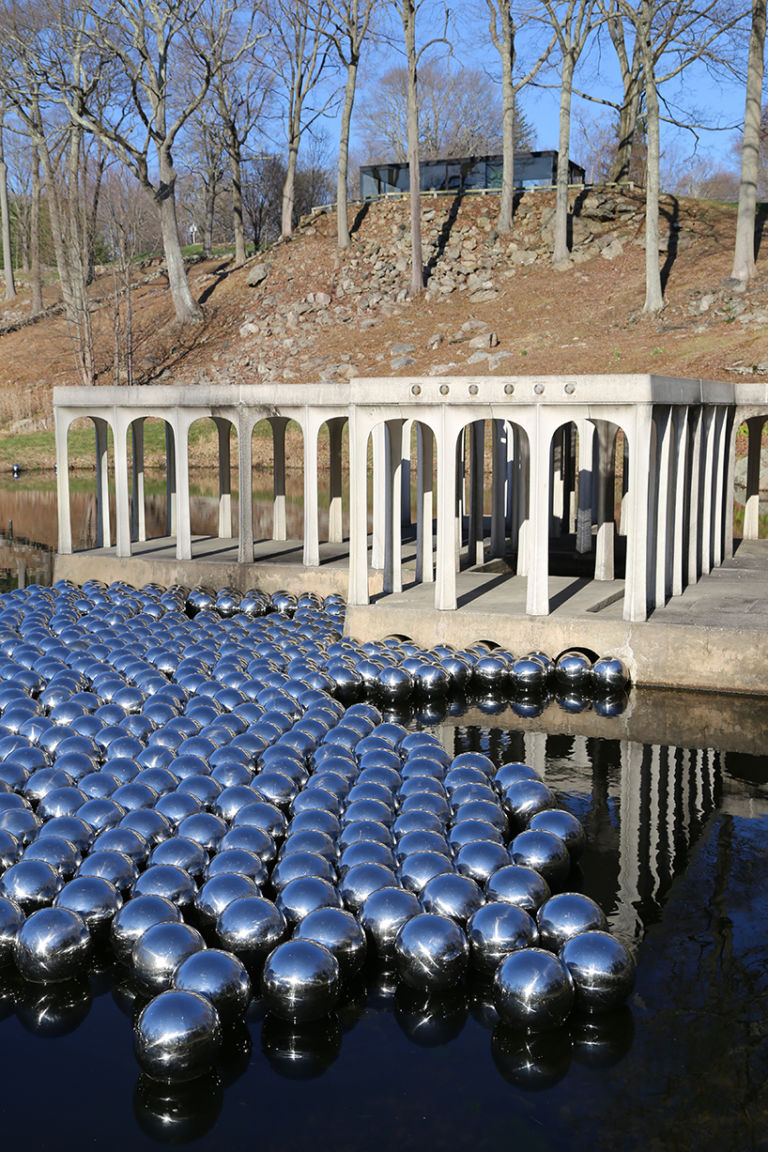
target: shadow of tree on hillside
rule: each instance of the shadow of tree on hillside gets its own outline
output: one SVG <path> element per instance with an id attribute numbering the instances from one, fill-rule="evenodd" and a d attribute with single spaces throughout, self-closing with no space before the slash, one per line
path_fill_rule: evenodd
<path id="1" fill-rule="evenodd" d="M 428 282 L 438 263 L 442 258 L 446 248 L 462 202 L 464 197 L 463 191 L 459 191 L 453 199 L 447 217 L 442 226 L 438 236 L 437 245 L 433 254 L 424 269 L 424 284 Z"/>
<path id="2" fill-rule="evenodd" d="M 350 235 L 354 234 L 358 231 L 369 211 L 371 202 L 370 200 L 365 200 L 357 212 L 349 230 Z"/>
<path id="3" fill-rule="evenodd" d="M 664 206 L 660 206 L 659 216 L 660 228 L 663 221 L 667 221 L 668 231 L 668 240 L 665 260 L 660 273 L 662 292 L 666 291 L 667 283 L 678 252 L 679 228 L 679 220 L 680 212 L 678 199 L 674 196 L 669 196 L 672 206 L 671 211 Z"/>
<path id="4" fill-rule="evenodd" d="M 768 223 L 768 202 L 757 203 L 756 211 L 755 228 L 755 260 L 758 257 L 760 250 L 765 230 Z"/>

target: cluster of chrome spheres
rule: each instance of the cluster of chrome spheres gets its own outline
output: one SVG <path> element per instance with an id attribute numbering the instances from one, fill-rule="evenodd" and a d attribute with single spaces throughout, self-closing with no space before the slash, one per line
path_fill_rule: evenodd
<path id="1" fill-rule="evenodd" d="M 456 988 L 471 970 L 492 978 L 496 1010 L 504 1023 L 530 1033 L 559 1027 L 575 1008 L 599 1013 L 625 1002 L 634 982 L 631 953 L 607 931 L 604 914 L 589 897 L 562 889 L 584 845 L 584 830 L 531 768 L 521 763 L 495 764 L 478 751 L 451 758 L 433 735 L 386 721 L 372 700 L 349 701 L 339 673 L 363 647 L 340 639 L 345 606 L 340 597 L 219 594 L 91 582 L 17 591 L 0 599 L 0 965 L 13 963 L 23 979 L 40 984 L 69 980 L 86 970 L 99 950 L 109 947 L 148 1001 L 134 1023 L 135 1050 L 143 1071 L 160 1080 L 190 1081 L 213 1063 L 227 1027 L 242 1018 L 256 990 L 274 1016 L 299 1024 L 324 1018 L 368 959 L 395 968 L 404 985 L 433 994 Z M 419 683 L 419 667 L 440 667 L 433 654 L 385 664 Z M 465 662 L 475 677 L 487 656 L 476 650 Z"/>

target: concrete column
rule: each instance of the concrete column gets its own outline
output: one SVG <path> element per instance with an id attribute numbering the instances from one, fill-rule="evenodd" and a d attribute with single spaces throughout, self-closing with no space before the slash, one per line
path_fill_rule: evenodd
<path id="1" fill-rule="evenodd" d="M 132 458 L 133 463 L 132 474 L 132 540 L 146 541 L 145 493 L 144 478 L 144 418 L 141 417 L 131 422 Z"/>
<path id="2" fill-rule="evenodd" d="M 308 405 L 305 409 L 305 416 L 303 429 L 304 443 L 304 536 L 303 563 L 305 567 L 319 567 L 319 541 L 318 518 L 319 499 L 318 486 L 318 427 Z"/>
<path id="3" fill-rule="evenodd" d="M 460 432 L 456 448 L 455 467 L 455 523 L 454 528 L 455 542 L 455 570 L 460 572 L 464 533 L 464 511 L 466 503 L 466 481 L 467 429 L 465 426 Z"/>
<path id="4" fill-rule="evenodd" d="M 723 543 L 723 560 L 732 560 L 734 552 L 735 481 L 735 459 L 736 443 L 740 422 L 737 409 L 729 408 L 728 421 L 728 428 L 726 440 L 726 461 L 724 499 L 725 503 L 723 513 L 724 522 Z"/>
<path id="5" fill-rule="evenodd" d="M 671 583 L 672 519 L 673 515 L 672 498 L 674 494 L 674 485 L 672 479 L 672 450 L 673 432 L 672 409 L 666 405 L 657 407 L 656 421 L 657 435 L 656 466 L 651 478 L 656 484 L 656 499 L 655 503 L 656 529 L 652 536 L 655 546 L 653 592 L 653 602 L 656 607 L 662 607 L 666 602 Z M 654 503 L 649 501 L 649 506 L 653 511 Z"/>
<path id="6" fill-rule="evenodd" d="M 698 404 L 689 411 L 689 447 L 688 470 L 689 475 L 688 488 L 689 495 L 688 512 L 688 546 L 687 563 L 689 584 L 694 584 L 699 580 L 701 573 L 701 534 L 702 530 L 701 511 L 703 498 L 702 483 L 702 474 L 703 407 Z"/>
<path id="7" fill-rule="evenodd" d="M 268 421 L 272 430 L 273 446 L 273 517 L 272 540 L 283 541 L 287 539 L 286 513 L 286 454 L 285 447 L 288 418 L 284 417 L 271 417 Z"/>
<path id="8" fill-rule="evenodd" d="M 364 605 L 369 603 L 368 571 L 367 490 L 368 427 L 359 425 L 356 406 L 350 408 L 349 431 L 350 477 L 350 529 L 349 552 L 349 579 L 348 600 L 350 604 Z"/>
<path id="9" fill-rule="evenodd" d="M 409 537 L 412 531 L 411 508 L 411 432 L 413 421 L 407 419 L 403 425 L 401 437 L 402 441 L 402 455 L 400 473 L 401 505 L 401 534 L 403 538 Z"/>
<path id="10" fill-rule="evenodd" d="M 629 444 L 625 434 L 623 440 L 622 465 L 622 491 L 621 508 L 618 532 L 619 535 L 626 536 L 630 513 L 630 497 L 629 495 L 631 466 Z"/>
<path id="11" fill-rule="evenodd" d="M 166 466 L 166 535 L 172 537 L 176 535 L 177 523 L 176 457 L 176 447 L 174 429 L 166 420 L 165 425 Z"/>
<path id="12" fill-rule="evenodd" d="M 731 413 L 728 407 L 721 405 L 716 409 L 715 424 L 714 492 L 713 497 L 713 566 L 720 567 L 723 561 L 725 527 L 726 489 L 728 470 L 728 453 Z"/>
<path id="13" fill-rule="evenodd" d="M 618 429 L 616 425 L 604 420 L 594 422 L 598 445 L 597 480 L 597 528 L 595 566 L 595 580 L 613 581 L 615 577 L 614 549 L 615 537 L 615 448 Z"/>
<path id="14" fill-rule="evenodd" d="M 484 561 L 484 468 L 485 426 L 483 420 L 476 420 L 471 424 L 468 545 L 469 565 L 482 565 Z"/>
<path id="15" fill-rule="evenodd" d="M 420 422 L 416 422 L 417 440 L 417 535 L 416 582 L 432 583 L 434 579 L 433 546 L 433 485 L 434 437 L 430 427 Z"/>
<path id="16" fill-rule="evenodd" d="M 123 410 L 118 410 L 115 426 L 113 432 L 115 467 L 116 538 L 116 556 L 128 558 L 131 554 L 131 533 L 127 436 L 127 413 Z"/>
<path id="17" fill-rule="evenodd" d="M 231 425 L 228 420 L 214 417 L 214 422 L 217 428 L 218 442 L 219 505 L 218 530 L 218 539 L 232 539 L 231 476 L 231 444 L 230 439 Z"/>
<path id="18" fill-rule="evenodd" d="M 188 447 L 190 422 L 187 415 L 177 410 L 175 414 L 176 470 L 177 512 L 176 555 L 178 560 L 192 559 L 190 509 Z"/>
<path id="19" fill-rule="evenodd" d="M 57 492 L 58 535 L 58 552 L 62 555 L 72 555 L 72 541 L 69 473 L 68 440 L 69 414 L 54 406 Z"/>
<path id="20" fill-rule="evenodd" d="M 531 524 L 531 446 L 528 432 L 519 431 L 517 439 L 519 448 L 517 474 L 517 496 L 516 500 L 518 529 L 517 546 L 517 558 L 516 574 L 527 577 L 529 569 L 529 547 Z"/>
<path id="21" fill-rule="evenodd" d="M 374 569 L 383 569 L 384 562 L 385 518 L 384 495 L 386 459 L 386 425 L 382 421 L 374 427 L 372 434 L 372 464 L 373 468 L 372 499 L 372 541 L 371 564 Z"/>
<path id="22" fill-rule="evenodd" d="M 576 425 L 572 422 L 565 426 L 563 433 L 564 438 L 563 447 L 564 503 L 563 534 L 575 534 L 576 530 L 577 510 L 577 490 L 578 432 Z"/>
<path id="23" fill-rule="evenodd" d="M 435 608 L 439 610 L 452 610 L 456 608 L 456 514 L 457 492 L 457 435 L 445 424 L 444 413 L 437 446 L 437 561 L 435 595 Z"/>
<path id="24" fill-rule="evenodd" d="M 402 541 L 401 494 L 403 458 L 402 453 L 402 440 L 403 420 L 387 420 L 386 425 L 387 432 L 386 447 L 386 488 L 385 492 L 386 528 L 384 558 L 383 589 L 384 593 L 398 593 L 402 591 Z"/>
<path id="25" fill-rule="evenodd" d="M 580 420 L 578 424 L 579 443 L 578 448 L 578 501 L 576 513 L 576 553 L 585 554 L 592 551 L 593 545 L 592 525 L 594 488 L 595 424 L 589 420 Z"/>
<path id="26" fill-rule="evenodd" d="M 239 490 L 238 513 L 238 562 L 252 564 L 254 559 L 254 533 L 253 514 L 252 469 L 253 452 L 252 439 L 254 425 L 252 419 L 242 417 L 238 430 L 238 486 Z"/>
<path id="27" fill-rule="evenodd" d="M 330 457 L 329 476 L 330 484 L 328 538 L 329 542 L 340 543 L 343 539 L 342 468 L 342 445 L 343 431 L 346 421 L 345 417 L 336 417 L 327 421 L 329 432 L 329 449 Z"/>
<path id="28" fill-rule="evenodd" d="M 746 489 L 743 532 L 743 539 L 759 539 L 759 502 L 761 449 L 762 433 L 766 418 L 760 416 L 749 418 L 746 422 L 748 434 L 748 447 Z"/>
<path id="29" fill-rule="evenodd" d="M 111 533 L 109 491 L 108 445 L 108 424 L 103 418 L 94 418 L 95 434 L 97 496 L 96 546 L 109 548 L 111 544 Z"/>
<path id="30" fill-rule="evenodd" d="M 625 620 L 640 621 L 647 619 L 650 585 L 648 568 L 649 550 L 649 477 L 654 465 L 651 455 L 652 441 L 652 409 L 650 403 L 636 406 L 628 437 L 630 454 L 629 458 L 631 475 L 629 493 L 631 503 L 628 517 L 625 592 L 623 614 Z"/>
<path id="31" fill-rule="evenodd" d="M 550 489 L 552 437 L 542 418 L 542 409 L 537 406 L 535 427 L 530 446 L 530 530 L 528 538 L 528 557 L 526 611 L 527 615 L 549 615 L 548 565 L 550 514 Z"/>
<path id="32" fill-rule="evenodd" d="M 684 590 L 686 577 L 686 563 L 688 552 L 688 535 L 690 528 L 689 505 L 688 432 L 689 426 L 688 407 L 679 406 L 674 409 L 674 448 L 675 470 L 674 513 L 674 525 L 672 567 L 672 596 L 680 596 Z"/>
<path id="33" fill-rule="evenodd" d="M 552 536 L 558 536 L 564 532 L 566 502 L 565 493 L 565 468 L 564 463 L 566 426 L 559 427 L 552 438 L 552 443 L 550 451 L 551 469 L 551 521 L 549 530 Z"/>
<path id="34" fill-rule="evenodd" d="M 711 570 L 713 562 L 713 505 L 715 473 L 715 449 L 716 445 L 715 410 L 713 406 L 705 406 L 702 429 L 702 494 L 701 517 L 701 574 L 708 574 Z"/>
<path id="35" fill-rule="evenodd" d="M 507 427 L 504 421 L 496 419 L 492 423 L 492 475 L 491 532 L 490 555 L 495 558 L 503 557 L 506 549 L 507 462 Z"/>

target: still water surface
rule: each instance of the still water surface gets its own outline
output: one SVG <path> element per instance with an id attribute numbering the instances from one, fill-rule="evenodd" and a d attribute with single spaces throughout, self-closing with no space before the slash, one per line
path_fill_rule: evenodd
<path id="1" fill-rule="evenodd" d="M 129 1149 L 168 1144 L 235 1149 L 583 1149 L 747 1149 L 768 1147 L 768 757 L 529 730 L 508 710 L 487 725 L 447 716 L 434 729 L 452 754 L 472 748 L 486 750 L 497 763 L 520 758 L 534 764 L 588 831 L 588 848 L 568 885 L 593 895 L 607 913 L 612 931 L 636 946 L 638 963 L 636 989 L 628 1006 L 605 1017 L 572 1021 L 559 1032 L 529 1038 L 497 1026 L 486 988 L 475 982 L 447 997 L 410 994 L 389 974 L 371 969 L 334 1016 L 314 1027 L 292 1028 L 263 1014 L 257 999 L 217 1075 L 194 1087 L 158 1088 L 139 1073 L 132 1052 L 131 1018 L 138 1003 L 128 980 L 108 964 L 74 989 L 20 989 L 9 976 L 0 985 L 0 1129 L 3 1147 L 65 1148 L 77 1145 Z"/>

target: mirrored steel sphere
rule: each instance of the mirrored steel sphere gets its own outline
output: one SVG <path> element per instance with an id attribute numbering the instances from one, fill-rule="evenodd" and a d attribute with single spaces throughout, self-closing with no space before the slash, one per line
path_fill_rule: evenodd
<path id="1" fill-rule="evenodd" d="M 267 868 L 263 861 L 254 853 L 242 848 L 230 848 L 221 850 L 210 860 L 205 871 L 205 878 L 209 879 L 216 875 L 227 872 L 236 873 L 247 877 L 259 887 L 267 881 Z"/>
<path id="2" fill-rule="evenodd" d="M 581 856 L 586 843 L 586 836 L 581 822 L 570 813 L 563 809 L 551 808 L 534 815 L 529 822 L 528 829 L 548 831 L 558 836 L 565 843 L 573 862 Z"/>
<path id="3" fill-rule="evenodd" d="M 172 836 L 158 844 L 152 851 L 149 858 L 149 866 L 170 865 L 180 869 L 197 882 L 201 880 L 209 860 L 208 853 L 198 842 L 182 836 Z M 188 895 L 188 901 L 194 898 L 194 893 L 187 885 Z M 172 898 L 168 893 L 162 893 Z"/>
<path id="4" fill-rule="evenodd" d="M 181 922 L 162 922 L 153 925 L 135 940 L 131 955 L 132 968 L 137 980 L 151 991 L 158 992 L 170 986 L 173 973 L 180 963 L 191 955 L 202 950 L 206 946 L 203 937 L 194 927 Z"/>
<path id="5" fill-rule="evenodd" d="M 556 683 L 563 687 L 583 691 L 587 689 L 591 682 L 592 676 L 592 662 L 586 654 L 578 650 L 570 650 L 561 654 L 556 661 L 554 675 Z"/>
<path id="6" fill-rule="evenodd" d="M 340 971 L 338 962 L 331 952 L 321 944 L 311 940 L 295 939 L 281 944 L 270 953 L 265 963 L 262 979 L 262 995 L 267 1009 L 281 1018 L 301 1022 L 316 1020 L 326 1015 L 334 1005 L 338 997 L 340 981 Z"/>
<path id="7" fill-rule="evenodd" d="M 68 880 L 74 875 L 82 859 L 82 855 L 72 843 L 62 837 L 52 836 L 46 836 L 37 839 L 24 850 L 23 860 L 42 860 L 54 867 L 63 880 Z"/>
<path id="8" fill-rule="evenodd" d="M 367 953 L 367 942 L 365 933 L 356 919 L 350 912 L 337 908 L 323 908 L 309 914 L 298 924 L 293 938 L 313 940 L 325 946 L 336 958 L 339 964 L 341 977 L 347 979 L 357 973 L 363 966 Z"/>
<path id="9" fill-rule="evenodd" d="M 149 928 L 156 924 L 181 921 L 181 911 L 170 901 L 160 895 L 135 896 L 116 912 L 110 927 L 110 943 L 117 960 L 126 964 L 130 962 L 134 944 Z"/>
<path id="10" fill-rule="evenodd" d="M 525 911 L 511 904 L 495 902 L 484 905 L 476 911 L 469 922 L 466 929 L 470 950 L 470 962 L 475 969 L 491 975 L 507 955 L 522 948 L 534 946 L 538 943 L 537 927 L 532 917 Z"/>
<path id="11" fill-rule="evenodd" d="M 618 1007 L 628 998 L 634 986 L 635 974 L 635 964 L 633 956 L 623 944 L 607 931 L 587 931 L 568 940 L 561 949 L 560 958 L 570 974 L 575 986 L 577 1005 L 589 1011 L 602 1012 Z"/>
<path id="12" fill-rule="evenodd" d="M 285 940 L 289 930 L 285 917 L 271 900 L 259 896 L 236 899 L 225 907 L 219 916 L 216 926 L 216 936 L 222 947 L 238 956 L 250 969 L 258 966 L 277 945 Z"/>
<path id="13" fill-rule="evenodd" d="M 84 919 L 75 912 L 64 908 L 41 908 L 30 915 L 17 931 L 15 947 L 15 959 L 18 970 L 25 979 L 39 983 L 44 983 L 68 980 L 86 970 L 92 951 L 92 940 Z"/>
<path id="14" fill-rule="evenodd" d="M 491 876 L 485 887 L 486 897 L 489 902 L 501 902 L 513 904 L 534 916 L 542 903 L 550 897 L 551 890 L 547 882 L 538 872 L 531 868 L 509 863 Z"/>
<path id="15" fill-rule="evenodd" d="M 422 909 L 417 897 L 412 893 L 400 888 L 388 887 L 373 892 L 366 900 L 360 912 L 360 922 L 367 935 L 371 953 L 379 960 L 392 961 L 395 957 L 395 940 L 399 931 L 408 920 L 421 913 Z"/>
<path id="16" fill-rule="evenodd" d="M 484 903 L 484 896 L 480 887 L 470 878 L 453 873 L 445 873 L 430 880 L 421 893 L 421 903 L 426 912 L 444 916 L 464 926 L 470 918 Z"/>
<path id="17" fill-rule="evenodd" d="M 288 854 L 282 857 L 273 868 L 271 878 L 274 888 L 279 892 L 290 882 L 299 878 L 313 876 L 323 879 L 331 883 L 335 883 L 336 875 L 335 867 L 324 857 L 314 852 L 303 851 Z"/>
<path id="18" fill-rule="evenodd" d="M 443 873 L 453 873 L 453 868 L 451 862 L 445 855 L 432 851 L 422 851 L 406 857 L 398 869 L 398 877 L 404 888 L 419 895 L 431 879 Z"/>
<path id="19" fill-rule="evenodd" d="M 564 964 L 551 953 L 539 948 L 526 948 L 509 954 L 499 965 L 494 976 L 494 997 L 497 1009 L 503 1022 L 512 1027 L 531 1032 L 541 1032 L 560 1027 L 568 1017 L 574 1004 L 574 983 Z"/>
<path id="20" fill-rule="evenodd" d="M 557 954 L 568 940 L 581 933 L 592 930 L 603 930 L 606 926 L 605 916 L 594 900 L 580 893 L 564 892 L 551 897 L 539 908 L 536 917 L 541 947 Z"/>
<path id="21" fill-rule="evenodd" d="M 196 916 L 203 926 L 213 926 L 226 906 L 234 900 L 261 894 L 257 885 L 246 876 L 231 872 L 224 872 L 207 879 L 194 898 L 194 907 Z"/>
<path id="22" fill-rule="evenodd" d="M 359 911 L 372 892 L 384 887 L 395 886 L 395 872 L 390 868 L 382 864 L 372 863 L 364 863 L 349 869 L 343 877 L 339 885 L 339 893 L 345 907 L 355 913 Z"/>
<path id="23" fill-rule="evenodd" d="M 568 850 L 562 840 L 551 832 L 530 829 L 520 833 L 512 840 L 509 851 L 510 858 L 513 864 L 531 868 L 540 873 L 551 887 L 561 886 L 569 874 L 571 862 Z"/>
<path id="24" fill-rule="evenodd" d="M 244 964 L 230 952 L 210 948 L 191 956 L 180 964 L 173 975 L 173 987 L 179 990 L 195 992 L 203 996 L 212 1003 L 223 1023 L 234 1021 L 244 1013 L 251 999 L 251 982 Z"/>
<path id="25" fill-rule="evenodd" d="M 629 683 L 629 676 L 625 664 L 616 656 L 606 656 L 595 661 L 592 670 L 592 687 L 594 692 L 609 695 L 622 693 Z"/>
<path id="26" fill-rule="evenodd" d="M 463 977 L 467 967 L 469 949 L 465 933 L 454 921 L 440 915 L 423 913 L 408 920 L 399 931 L 395 941 L 395 955 L 400 975 L 410 987 L 435 991 L 445 991 L 455 986 Z"/>
<path id="27" fill-rule="evenodd" d="M 14 901 L 3 896 L 0 900 L 0 967 L 12 961 L 14 956 L 15 942 L 18 931 L 25 919 L 22 908 Z"/>
<path id="28" fill-rule="evenodd" d="M 114 884 L 99 876 L 79 876 L 64 885 L 54 900 L 54 906 L 68 909 L 77 913 L 83 918 L 91 934 L 95 939 L 107 932 L 114 916 L 123 904 L 122 896 Z"/>
<path id="29" fill-rule="evenodd" d="M 526 827 L 533 815 L 543 810 L 555 807 L 556 801 L 555 797 L 551 790 L 541 781 L 523 779 L 511 784 L 505 788 L 503 795 L 503 807 L 508 816 L 513 827 L 519 830 Z"/>
<path id="30" fill-rule="evenodd" d="M 134 898 L 141 896 L 159 896 L 167 899 L 182 909 L 188 908 L 194 900 L 197 893 L 197 886 L 188 872 L 177 866 L 169 864 L 151 864 L 138 878 L 133 886 L 132 893 Z"/>
<path id="31" fill-rule="evenodd" d="M 277 895 L 276 904 L 290 925 L 294 926 L 302 920 L 311 912 L 324 907 L 341 907 L 341 898 L 335 886 L 325 880 L 312 876 L 306 876 L 291 881 Z"/>
<path id="32" fill-rule="evenodd" d="M 104 878 L 115 886 L 121 893 L 125 893 L 135 882 L 139 875 L 138 867 L 127 854 L 118 851 L 110 850 L 108 851 L 93 851 L 83 860 L 78 869 L 78 876 L 96 876 Z"/>
<path id="33" fill-rule="evenodd" d="M 221 1027 L 217 1012 L 209 1000 L 195 992 L 171 989 L 158 995 L 143 1009 L 136 1023 L 134 1034 L 134 1049 L 139 1064 L 147 1074 L 159 1080 L 184 1082 L 195 1079 L 211 1066 L 221 1048 Z"/>
<path id="34" fill-rule="evenodd" d="M 455 858 L 456 873 L 471 878 L 483 888 L 494 873 L 509 863 L 508 853 L 504 845 L 494 840 L 484 839 L 475 839 L 463 844 L 459 849 Z"/>
<path id="35" fill-rule="evenodd" d="M 8 868 L 0 880 L 0 896 L 13 900 L 28 914 L 36 910 L 50 905 L 63 885 L 63 880 L 55 868 L 41 860 L 22 860 Z"/>

